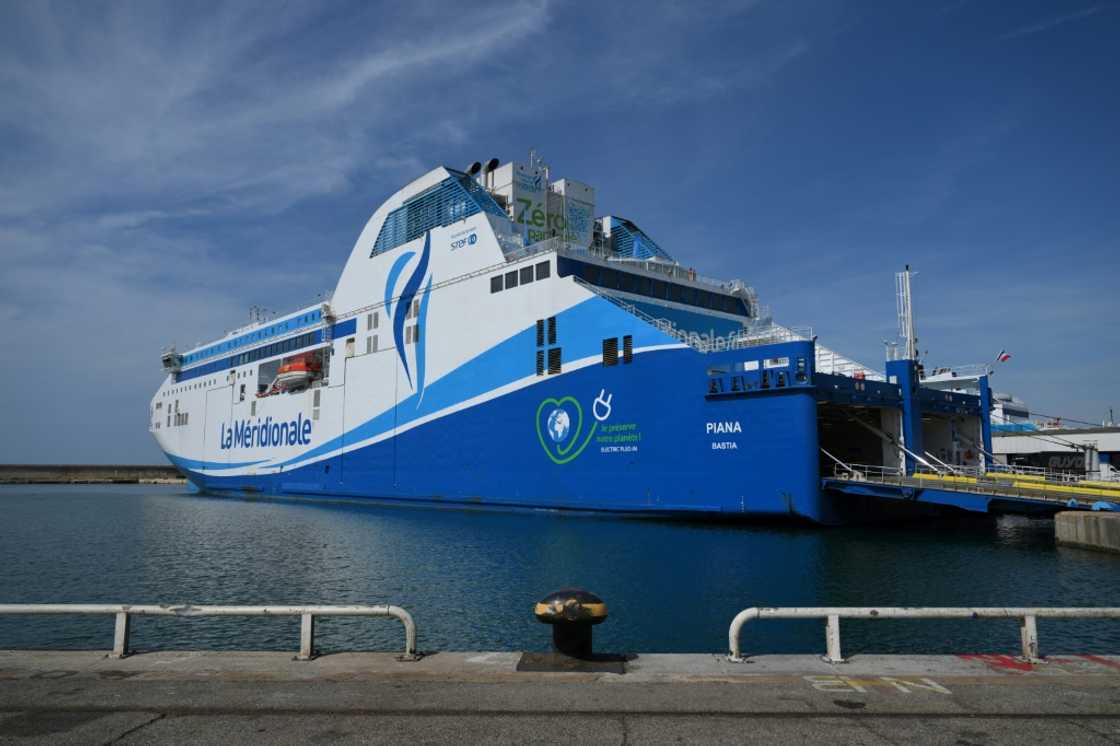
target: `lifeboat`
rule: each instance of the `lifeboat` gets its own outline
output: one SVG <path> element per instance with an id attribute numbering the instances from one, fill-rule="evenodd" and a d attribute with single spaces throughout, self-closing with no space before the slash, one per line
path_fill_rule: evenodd
<path id="1" fill-rule="evenodd" d="M 305 354 L 287 360 L 279 368 L 274 384 L 277 388 L 285 390 L 304 387 L 321 374 L 321 362 L 315 354 Z"/>

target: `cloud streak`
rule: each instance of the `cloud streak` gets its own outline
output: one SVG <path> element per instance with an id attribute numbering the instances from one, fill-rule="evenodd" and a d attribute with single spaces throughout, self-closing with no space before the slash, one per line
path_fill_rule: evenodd
<path id="1" fill-rule="evenodd" d="M 1039 22 L 1014 29 L 998 37 L 998 40 L 1003 41 L 1024 37 L 1044 32 L 1056 27 L 1092 16 L 1103 10 L 1105 6 L 1097 5 L 1072 13 L 1052 17 Z"/>

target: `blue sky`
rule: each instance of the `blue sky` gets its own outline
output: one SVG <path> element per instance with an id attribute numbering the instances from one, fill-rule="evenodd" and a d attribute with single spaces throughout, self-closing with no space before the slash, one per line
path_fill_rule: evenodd
<path id="1" fill-rule="evenodd" d="M 882 365 L 881 340 L 894 334 L 893 273 L 908 261 L 920 271 L 915 288 L 921 347 L 934 365 L 991 361 L 1002 347 L 1015 357 L 999 368 L 995 384 L 1024 398 L 1039 412 L 1098 421 L 1120 402 L 1117 286 L 1120 252 L 1120 4 L 1085 2 L 849 2 L 766 0 L 719 3 L 283 3 L 9 2 L 0 5 L 0 289 L 0 398 L 7 423 L 0 440 L 3 462 L 156 462 L 161 457 L 146 431 L 148 400 L 160 380 L 159 351 L 173 341 L 183 348 L 245 322 L 250 303 L 287 311 L 331 289 L 367 217 L 387 195 L 436 164 L 520 158 L 533 146 L 563 175 L 596 185 L 600 211 L 631 217 L 683 263 L 709 275 L 744 278 L 784 324 L 812 326 L 823 342 L 869 364 Z"/>

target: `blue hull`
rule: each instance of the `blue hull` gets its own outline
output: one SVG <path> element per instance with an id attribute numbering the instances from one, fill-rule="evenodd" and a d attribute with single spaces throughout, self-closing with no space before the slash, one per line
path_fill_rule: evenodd
<path id="1" fill-rule="evenodd" d="M 542 378 L 539 383 L 407 430 L 387 439 L 307 465 L 267 474 L 232 476 L 185 468 L 188 477 L 201 489 L 211 493 L 353 497 L 433 503 L 605 511 L 673 516 L 784 516 L 831 524 L 843 520 L 821 488 L 818 460 L 817 407 L 813 386 L 789 386 L 728 399 L 709 396 L 710 369 L 762 354 L 813 357 L 810 343 L 790 343 L 757 350 L 702 354 L 686 348 L 647 352 L 636 357 L 633 364 L 610 367 L 595 365 L 553 377 Z M 563 409 L 566 428 L 558 440 L 553 414 Z"/>

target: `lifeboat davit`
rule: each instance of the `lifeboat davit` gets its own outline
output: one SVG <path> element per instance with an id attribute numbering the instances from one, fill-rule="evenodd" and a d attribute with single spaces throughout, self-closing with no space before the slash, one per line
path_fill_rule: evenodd
<path id="1" fill-rule="evenodd" d="M 278 370 L 274 385 L 282 389 L 291 389 L 305 386 L 318 377 L 321 371 L 321 362 L 315 354 L 308 354 L 295 357 L 284 362 Z"/>

